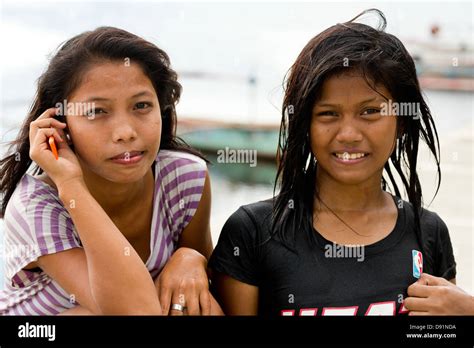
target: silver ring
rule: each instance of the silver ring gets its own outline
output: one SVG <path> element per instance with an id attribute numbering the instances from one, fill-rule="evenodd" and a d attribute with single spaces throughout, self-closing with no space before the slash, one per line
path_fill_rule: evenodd
<path id="1" fill-rule="evenodd" d="M 172 310 L 176 310 L 182 312 L 184 312 L 184 308 L 186 308 L 180 304 L 172 304 L 171 309 Z"/>

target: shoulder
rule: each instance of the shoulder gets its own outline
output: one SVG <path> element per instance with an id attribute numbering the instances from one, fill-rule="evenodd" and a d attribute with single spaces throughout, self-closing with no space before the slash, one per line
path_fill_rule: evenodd
<path id="1" fill-rule="evenodd" d="M 180 151 L 160 150 L 156 158 L 155 165 L 155 177 L 156 184 L 155 188 L 158 199 L 155 200 L 158 207 L 160 201 L 165 208 L 165 212 L 172 230 L 174 233 L 173 238 L 177 240 L 180 234 L 192 219 L 196 212 L 203 195 L 207 174 L 207 166 L 205 161 L 198 156 Z"/>
<path id="2" fill-rule="evenodd" d="M 233 278 L 245 283 L 257 286 L 260 284 L 260 267 L 262 260 L 262 256 L 267 253 L 267 241 L 269 241 L 269 233 L 271 226 L 272 199 L 242 206 L 233 213 L 225 223 L 208 264 L 209 268 L 217 272 L 229 275 Z"/>
<path id="3" fill-rule="evenodd" d="M 156 178 L 159 183 L 166 194 L 180 192 L 184 195 L 202 193 L 207 173 L 207 166 L 205 161 L 197 156 L 185 152 L 166 150 L 160 150 L 156 158 L 155 167 Z"/>
<path id="4" fill-rule="evenodd" d="M 186 172 L 194 170 L 207 171 L 207 166 L 205 161 L 201 158 L 195 155 L 188 153 L 180 151 L 164 150 L 160 150 L 157 156 L 155 161 L 157 172 L 164 176 L 172 174 L 177 171 Z"/>
<path id="5" fill-rule="evenodd" d="M 5 226 L 5 236 L 4 245 L 9 254 L 5 258 L 5 273 L 14 284 L 21 284 L 25 286 L 37 279 L 41 275 L 28 275 L 21 270 L 25 267 L 33 267 L 38 257 L 81 246 L 80 241 L 68 212 L 61 202 L 55 189 L 36 177 L 26 174 L 21 179 L 7 205 L 4 218 Z"/>
<path id="6" fill-rule="evenodd" d="M 436 212 L 429 210 L 425 208 L 421 208 L 419 216 L 420 218 L 420 224 L 423 236 L 424 237 L 434 238 L 438 238 L 442 235 L 448 234 L 448 228 L 446 224 L 440 216 Z M 414 217 L 414 209 L 413 205 L 409 202 L 396 197 L 399 203 L 404 205 L 408 218 L 413 219 Z"/>
<path id="7" fill-rule="evenodd" d="M 423 208 L 420 216 L 420 220 L 422 228 L 428 231 L 436 231 L 439 233 L 446 233 L 448 232 L 448 228 L 445 222 L 444 221 L 436 212 Z"/>
<path id="8" fill-rule="evenodd" d="M 223 228 L 222 233 L 237 234 L 241 238 L 246 238 L 258 241 L 267 238 L 270 234 L 272 219 L 273 202 L 271 198 L 267 200 L 261 201 L 239 207 L 228 219 Z"/>
<path id="9" fill-rule="evenodd" d="M 429 266 L 427 270 L 437 276 L 447 277 L 447 279 L 452 279 L 455 274 L 455 263 L 452 245 L 448 227 L 444 221 L 436 212 L 423 208 L 420 211 L 420 217 L 421 237 L 426 261 Z M 413 226 L 414 212 L 414 207 L 410 202 L 403 201 L 408 220 L 408 226 Z"/>
<path id="10" fill-rule="evenodd" d="M 273 201 L 274 200 L 270 199 L 265 200 L 241 206 L 237 211 L 238 215 L 245 216 L 249 219 L 253 221 L 257 225 L 261 225 L 267 223 L 271 223 L 271 216 L 273 208 Z"/>
<path id="11" fill-rule="evenodd" d="M 65 209 L 60 200 L 56 189 L 39 179 L 28 174 L 25 174 L 19 182 L 8 203 L 5 215 L 5 220 L 9 219 L 12 215 L 21 214 L 23 218 L 26 218 L 25 213 L 53 208 L 61 210 L 65 210 Z"/>
<path id="12" fill-rule="evenodd" d="M 450 280 L 456 277 L 456 263 L 452 244 L 448 227 L 441 217 L 435 212 L 423 208 L 420 219 L 423 243 L 427 264 L 427 272 L 435 276 L 442 277 L 448 280 Z"/>
<path id="13" fill-rule="evenodd" d="M 452 251 L 451 241 L 450 239 L 449 230 L 446 224 L 440 216 L 435 212 L 423 208 L 420 217 L 420 222 L 422 233 L 423 243 L 426 249 L 430 250 L 434 250 L 438 252 L 448 249 Z"/>

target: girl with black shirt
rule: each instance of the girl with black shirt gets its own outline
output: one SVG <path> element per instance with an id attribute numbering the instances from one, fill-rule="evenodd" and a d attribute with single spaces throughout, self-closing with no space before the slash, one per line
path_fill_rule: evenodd
<path id="1" fill-rule="evenodd" d="M 409 286 L 426 273 L 454 282 L 456 273 L 455 262 L 447 226 L 438 215 L 423 208 L 421 185 L 416 170 L 420 140 L 426 143 L 437 165 L 439 189 L 440 177 L 438 137 L 434 121 L 421 93 L 413 60 L 399 39 L 384 31 L 386 24 L 384 15 L 378 10 L 373 10 L 380 16 L 382 24 L 378 29 L 353 21 L 334 25 L 310 40 L 290 70 L 286 84 L 279 144 L 277 182 L 281 191 L 272 199 L 241 207 L 226 222 L 210 261 L 216 294 L 226 314 L 294 315 L 395 315 L 409 312 L 404 304 Z M 404 187 L 408 200 L 401 200 L 400 182 Z"/>

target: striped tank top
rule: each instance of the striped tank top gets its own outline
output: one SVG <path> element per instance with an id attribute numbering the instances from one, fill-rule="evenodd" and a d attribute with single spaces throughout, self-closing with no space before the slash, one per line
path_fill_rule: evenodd
<path id="1" fill-rule="evenodd" d="M 4 289 L 0 291 L 0 315 L 54 315 L 75 306 L 74 297 L 67 293 L 56 281 L 40 270 L 26 270 L 22 268 L 44 255 L 51 254 L 70 249 L 83 247 L 70 215 L 58 197 L 58 193 L 53 187 L 26 173 L 22 178 L 8 203 L 4 218 L 5 225 L 4 252 L 5 259 Z M 155 182 L 150 244 L 151 253 L 145 265 L 154 280 L 176 248 L 181 233 L 194 216 L 202 195 L 207 169 L 205 161 L 196 156 L 178 151 L 160 150 L 154 163 Z"/>

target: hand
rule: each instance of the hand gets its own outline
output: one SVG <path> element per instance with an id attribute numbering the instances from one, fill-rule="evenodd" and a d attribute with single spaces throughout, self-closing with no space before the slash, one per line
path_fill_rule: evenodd
<path id="1" fill-rule="evenodd" d="M 409 310 L 409 315 L 474 315 L 474 298 L 452 283 L 443 278 L 437 277 L 423 273 L 419 280 L 413 284 L 408 289 L 408 297 L 404 301 L 405 308 Z"/>
<path id="2" fill-rule="evenodd" d="M 182 315 L 186 314 L 193 315 L 211 315 L 211 296 L 209 289 L 208 277 L 206 272 L 207 264 L 206 258 L 194 249 L 182 247 L 175 251 L 175 252 L 168 261 L 159 276 L 155 281 L 155 285 L 162 308 L 163 315 Z M 170 310 L 171 304 L 180 304 L 186 308 L 184 313 L 176 310 Z"/>
<path id="3" fill-rule="evenodd" d="M 34 121 L 30 123 L 29 137 L 30 143 L 30 149 L 29 156 L 34 161 L 44 170 L 55 184 L 58 189 L 66 182 L 72 179 L 82 179 L 82 170 L 76 156 L 67 143 L 64 131 L 66 124 L 53 118 L 57 111 L 56 107 L 48 109 Z M 49 146 L 48 140 L 50 136 L 53 136 L 57 145 L 59 158 L 56 160 Z"/>

